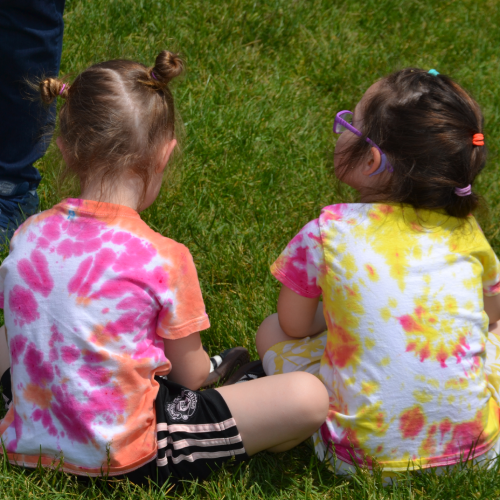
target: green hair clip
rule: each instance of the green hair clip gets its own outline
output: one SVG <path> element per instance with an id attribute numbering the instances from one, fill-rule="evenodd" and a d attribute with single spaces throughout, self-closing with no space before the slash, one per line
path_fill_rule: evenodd
<path id="1" fill-rule="evenodd" d="M 438 76 L 440 73 L 435 69 L 431 69 L 427 72 L 430 74 L 434 76 Z"/>

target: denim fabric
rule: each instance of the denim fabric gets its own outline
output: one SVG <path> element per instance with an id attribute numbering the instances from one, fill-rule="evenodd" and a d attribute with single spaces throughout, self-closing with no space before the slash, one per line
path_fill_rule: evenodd
<path id="1" fill-rule="evenodd" d="M 5 180 L 17 183 L 27 180 L 32 188 L 36 187 L 40 181 L 40 174 L 32 164 L 43 156 L 48 146 L 55 119 L 55 103 L 48 108 L 43 106 L 41 102 L 25 99 L 31 92 L 24 79 L 35 80 L 43 75 L 54 76 L 58 75 L 62 48 L 64 0 L 0 0 L 0 181 Z"/>

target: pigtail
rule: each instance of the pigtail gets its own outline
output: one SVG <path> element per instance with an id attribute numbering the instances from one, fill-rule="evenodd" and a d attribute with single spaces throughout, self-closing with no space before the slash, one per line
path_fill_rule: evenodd
<path id="1" fill-rule="evenodd" d="M 434 210 L 443 209 L 451 216 L 465 218 L 483 204 L 481 196 L 473 192 L 472 185 L 486 163 L 486 148 L 482 139 L 483 117 L 479 105 L 465 90 L 445 75 L 414 68 L 408 68 L 389 75 L 381 80 L 376 91 L 365 103 L 363 115 L 363 135 L 343 152 L 337 167 L 341 181 L 348 168 L 357 167 L 366 156 L 369 145 L 366 141 L 367 136 L 382 149 L 393 167 L 389 182 L 373 193 L 374 199 L 388 202 L 410 204 L 415 208 Z"/>
<path id="2" fill-rule="evenodd" d="M 54 78 L 44 78 L 39 84 L 40 96 L 42 101 L 46 104 L 51 104 L 58 96 L 65 99 L 68 97 L 68 93 L 70 85 L 58 79 Z"/>
<path id="3" fill-rule="evenodd" d="M 477 209 L 481 205 L 482 197 L 473 191 L 473 183 L 478 174 L 482 171 L 486 163 L 487 152 L 484 145 L 479 146 L 472 144 L 472 135 L 469 132 L 468 139 L 471 143 L 464 151 L 464 155 L 470 158 L 470 167 L 463 172 L 464 177 L 455 179 L 456 184 L 452 191 L 447 209 L 449 214 L 458 217 L 465 217 Z M 477 130 L 481 130 L 478 126 Z"/>
<path id="4" fill-rule="evenodd" d="M 167 51 L 163 51 L 157 56 L 154 68 L 132 61 L 122 60 L 111 60 L 91 66 L 73 80 L 69 91 L 71 98 L 61 108 L 59 114 L 59 130 L 65 145 L 68 171 L 75 173 L 84 187 L 96 179 L 110 181 L 125 172 L 130 172 L 142 180 L 143 188 L 139 205 L 143 202 L 155 170 L 159 148 L 175 137 L 175 112 L 174 101 L 168 83 L 182 72 L 183 64 L 179 57 Z M 51 102 L 56 96 L 67 97 L 69 87 L 57 79 L 45 79 L 40 86 L 43 102 Z"/>
<path id="5" fill-rule="evenodd" d="M 152 87 L 158 90 L 162 90 L 167 86 L 170 81 L 180 75 L 184 69 L 184 63 L 178 55 L 163 49 L 156 58 L 154 67 L 149 70 L 149 76 L 150 78 L 147 84 Z"/>

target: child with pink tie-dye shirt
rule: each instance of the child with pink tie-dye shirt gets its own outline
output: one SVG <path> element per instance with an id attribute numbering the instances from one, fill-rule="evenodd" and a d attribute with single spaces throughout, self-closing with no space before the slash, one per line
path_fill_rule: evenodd
<path id="1" fill-rule="evenodd" d="M 150 477 L 160 485 L 171 478 L 203 478 L 231 457 L 241 460 L 261 450 L 288 450 L 312 434 L 326 417 L 327 395 L 323 385 L 310 374 L 295 374 L 233 386 L 197 391 L 208 376 L 210 361 L 201 344 L 199 332 L 210 327 L 192 257 L 186 247 L 153 231 L 138 215 L 155 201 L 160 189 L 163 173 L 176 143 L 174 132 L 174 101 L 167 83 L 182 71 L 182 61 L 172 53 L 163 50 L 152 69 L 132 61 L 116 60 L 97 64 L 82 72 L 71 85 L 49 77 L 40 83 L 41 98 L 49 104 L 58 96 L 65 100 L 59 115 L 60 135 L 56 140 L 68 168 L 78 176 L 82 188 L 79 199 L 68 199 L 26 221 L 13 236 L 10 253 L 0 268 L 0 305 L 5 311 L 5 328 L 0 333 L 0 369 L 11 377 L 12 404 L 0 425 L 1 452 L 6 451 L 10 462 L 27 467 L 58 466 L 77 475 L 128 477 L 139 484 Z M 306 407 L 304 419 L 297 421 L 293 416 Z"/>
<path id="2" fill-rule="evenodd" d="M 360 203 L 328 205 L 292 239 L 270 269 L 282 285 L 276 313 L 265 320 L 258 331 L 256 342 L 267 375 L 306 371 L 320 377 L 330 394 L 330 409 L 326 421 L 313 438 L 317 456 L 328 459 L 333 471 L 342 474 L 355 472 L 357 466 L 382 466 L 387 479 L 410 466 L 438 469 L 468 459 L 476 462 L 495 457 L 499 451 L 500 377 L 500 343 L 496 323 L 500 318 L 500 263 L 471 213 L 480 202 L 471 185 L 486 163 L 481 109 L 456 82 L 437 72 L 409 68 L 390 75 L 371 85 L 353 111 L 340 111 L 334 120 L 334 132 L 340 134 L 333 157 L 337 178 L 359 191 Z"/>

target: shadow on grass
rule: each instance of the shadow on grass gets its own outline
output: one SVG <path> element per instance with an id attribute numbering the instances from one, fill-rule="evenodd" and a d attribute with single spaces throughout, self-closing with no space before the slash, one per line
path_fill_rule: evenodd
<path id="1" fill-rule="evenodd" d="M 399 474 L 395 483 L 384 487 L 380 469 L 372 475 L 365 469 L 359 469 L 356 474 L 348 478 L 332 474 L 325 465 L 315 458 L 309 445 L 305 443 L 288 452 L 278 454 L 262 453 L 243 464 L 229 463 L 204 482 L 182 481 L 178 485 L 166 484 L 161 489 L 151 482 L 145 486 L 137 486 L 126 480 L 118 480 L 111 478 L 79 478 L 65 473 L 58 469 L 27 469 L 12 465 L 4 458 L 0 458 L 0 498 L 70 499 L 76 497 L 89 500 L 126 498 L 132 500 L 153 500 L 165 498 L 200 499 L 293 499 L 389 499 L 494 499 L 500 497 L 499 462 L 495 459 L 490 468 L 463 466 L 452 468 L 438 475 L 434 472 L 409 471 Z"/>

